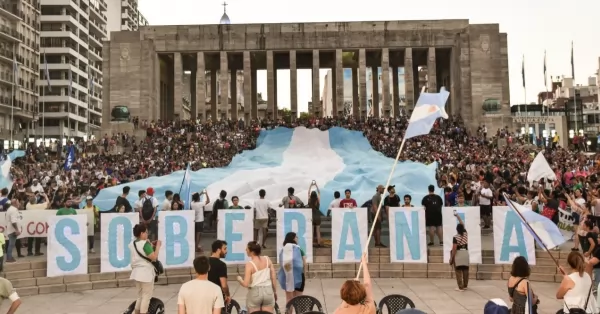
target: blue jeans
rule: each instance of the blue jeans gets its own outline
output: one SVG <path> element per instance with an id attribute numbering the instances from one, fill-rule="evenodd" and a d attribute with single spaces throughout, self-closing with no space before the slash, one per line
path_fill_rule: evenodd
<path id="1" fill-rule="evenodd" d="M 17 236 L 16 233 L 12 233 L 8 235 L 8 243 L 6 253 L 6 259 L 9 260 L 14 260 L 14 259 L 12 255 L 16 245 Z"/>
<path id="2" fill-rule="evenodd" d="M 600 283 L 600 268 L 593 268 L 594 281 L 593 286 L 594 284 L 594 288 L 597 288 Z"/>

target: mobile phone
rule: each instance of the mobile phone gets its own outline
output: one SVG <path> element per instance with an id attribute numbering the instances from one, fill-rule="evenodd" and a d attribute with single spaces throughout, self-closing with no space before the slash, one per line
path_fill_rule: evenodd
<path id="1" fill-rule="evenodd" d="M 457 215 L 457 210 L 453 210 L 453 214 L 456 215 Z"/>
<path id="2" fill-rule="evenodd" d="M 314 180 L 312 180 L 312 184 L 316 184 L 316 181 Z"/>

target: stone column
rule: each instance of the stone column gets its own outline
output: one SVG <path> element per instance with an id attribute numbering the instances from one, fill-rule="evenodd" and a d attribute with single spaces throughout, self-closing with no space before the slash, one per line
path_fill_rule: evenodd
<path id="1" fill-rule="evenodd" d="M 256 69 L 251 69 L 251 118 L 254 119 L 258 119 L 257 96 L 257 73 Z"/>
<path id="2" fill-rule="evenodd" d="M 344 83 L 343 52 L 341 49 L 337 49 L 335 53 L 335 71 L 336 75 L 334 76 L 335 80 L 334 84 L 335 88 L 335 92 L 336 100 L 334 103 L 336 113 L 333 114 L 339 117 L 343 117 L 344 107 Z"/>
<path id="3" fill-rule="evenodd" d="M 238 119 L 238 114 L 237 93 L 237 70 L 236 70 L 231 69 L 230 74 L 231 102 L 230 109 L 231 113 L 230 114 L 231 120 L 237 121 Z"/>
<path id="4" fill-rule="evenodd" d="M 413 69 L 412 48 L 405 48 L 404 68 L 405 88 L 406 108 L 410 110 L 410 109 L 414 108 L 415 104 L 414 84 L 413 81 L 414 77 Z"/>
<path id="5" fill-rule="evenodd" d="M 315 114 L 315 112 L 319 112 L 322 117 L 323 111 L 322 107 L 320 103 L 320 84 L 319 69 L 320 65 L 319 54 L 319 50 L 313 50 L 312 53 L 312 98 L 313 112 L 310 114 Z"/>
<path id="6" fill-rule="evenodd" d="M 352 114 L 354 119 L 356 119 L 360 118 L 359 97 L 359 92 L 358 87 L 359 83 L 358 74 L 358 70 L 355 66 L 352 69 Z"/>
<path id="7" fill-rule="evenodd" d="M 398 68 L 399 67 L 395 66 L 392 69 L 392 81 L 393 103 L 393 116 L 395 117 L 399 117 L 400 113 L 400 106 L 399 85 Z"/>
<path id="8" fill-rule="evenodd" d="M 379 93 L 379 74 L 378 67 L 376 66 L 372 68 L 372 107 L 373 117 L 377 117 L 376 118 L 380 117 Z"/>
<path id="9" fill-rule="evenodd" d="M 244 119 L 248 124 L 248 120 L 251 116 L 253 102 L 252 101 L 252 80 L 251 59 L 249 51 L 243 51 L 243 70 L 244 80 L 243 85 L 244 91 Z"/>
<path id="10" fill-rule="evenodd" d="M 457 100 L 459 99 L 458 88 L 461 80 L 457 77 L 458 73 L 458 68 L 460 64 L 458 47 L 456 46 L 451 48 L 450 66 L 450 84 L 449 89 L 450 95 L 449 104 L 450 108 L 446 110 L 450 114 L 455 115 L 459 114 L 459 106 L 457 106 Z"/>
<path id="11" fill-rule="evenodd" d="M 331 83 L 330 87 L 331 93 L 331 116 L 334 117 L 338 117 L 337 96 L 336 88 L 337 76 L 337 72 L 335 68 L 331 71 Z M 323 116 L 327 116 L 327 113 L 325 109 L 326 106 L 322 106 L 324 107 L 323 112 L 324 110 Z M 325 99 L 322 100 L 325 102 Z"/>
<path id="12" fill-rule="evenodd" d="M 191 70 L 190 77 L 189 87 L 190 99 L 190 119 L 195 120 L 197 119 L 198 108 L 197 103 L 197 94 L 196 90 L 197 86 L 197 70 L 198 69 L 194 68 Z"/>
<path id="13" fill-rule="evenodd" d="M 217 70 L 213 69 L 210 71 L 211 79 L 211 92 L 210 90 L 211 96 L 211 119 L 215 122 L 219 120 L 218 115 L 218 104 L 217 77 Z"/>
<path id="14" fill-rule="evenodd" d="M 296 53 L 295 49 L 290 52 L 290 101 L 291 111 L 293 119 L 298 119 L 298 106 L 297 83 L 297 70 Z"/>
<path id="15" fill-rule="evenodd" d="M 278 105 L 277 86 L 277 70 L 274 63 L 273 78 L 273 89 L 274 97 L 273 99 L 274 103 L 273 118 L 276 119 L 278 118 Z"/>
<path id="16" fill-rule="evenodd" d="M 438 91 L 437 88 L 436 62 L 436 60 L 435 48 L 431 46 L 428 50 L 428 60 L 427 64 L 428 76 L 428 92 L 432 93 L 436 93 Z"/>
<path id="17" fill-rule="evenodd" d="M 204 53 L 202 52 L 198 52 L 197 55 L 196 83 L 196 88 L 195 92 L 196 96 L 196 103 L 195 101 L 196 108 L 196 112 L 192 112 L 192 116 L 195 120 L 199 112 L 202 116 L 202 120 L 206 120 L 206 73 Z"/>
<path id="18" fill-rule="evenodd" d="M 183 81 L 182 83 L 183 77 L 183 66 L 181 53 L 174 53 L 174 79 L 173 83 L 174 91 L 174 97 L 173 101 L 174 107 L 173 112 L 174 116 L 170 118 L 176 119 L 176 117 L 183 118 Z"/>
<path id="19" fill-rule="evenodd" d="M 383 111 L 385 116 L 388 117 L 391 110 L 390 103 L 390 90 L 389 86 L 390 84 L 389 80 L 390 76 L 389 67 L 389 49 L 383 47 L 381 57 L 382 55 L 382 61 L 381 65 L 382 69 L 382 97 Z"/>
<path id="20" fill-rule="evenodd" d="M 274 111 L 276 110 L 275 105 L 275 81 L 273 51 L 267 51 L 267 109 L 267 113 L 266 117 L 274 118 L 275 116 Z"/>
<path id="21" fill-rule="evenodd" d="M 366 84 L 367 84 L 366 75 L 366 49 L 359 49 L 359 66 L 358 73 L 360 105 L 360 117 L 365 120 L 367 116 L 367 100 L 368 98 Z"/>
<path id="22" fill-rule="evenodd" d="M 226 112 L 228 107 L 229 99 L 229 76 L 228 61 L 228 57 L 227 52 L 221 50 L 220 57 L 220 67 L 219 74 L 220 80 L 219 78 L 220 84 L 220 100 L 219 109 L 225 112 L 225 116 L 227 116 Z"/>

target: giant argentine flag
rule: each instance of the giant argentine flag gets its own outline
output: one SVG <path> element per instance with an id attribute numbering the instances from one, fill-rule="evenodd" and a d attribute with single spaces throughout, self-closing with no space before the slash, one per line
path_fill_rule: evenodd
<path id="1" fill-rule="evenodd" d="M 291 243 L 287 243 L 283 248 L 279 255 L 279 261 L 282 261 L 277 277 L 282 289 L 287 292 L 291 292 L 301 288 L 303 269 L 303 260 L 300 247 L 298 245 Z"/>
<path id="2" fill-rule="evenodd" d="M 314 179 L 319 186 L 321 193 L 321 211 L 325 213 L 335 191 L 351 190 L 354 198 L 361 204 L 370 199 L 375 189 L 388 175 L 394 159 L 386 157 L 374 150 L 361 132 L 348 130 L 341 128 L 332 128 L 326 131 L 299 127 L 294 129 L 282 128 L 261 131 L 256 148 L 235 156 L 229 166 L 222 168 L 212 168 L 189 172 L 190 192 L 206 190 L 212 200 L 217 200 L 221 190 L 225 190 L 230 204 L 233 196 L 239 197 L 241 206 L 253 206 L 255 200 L 259 198 L 259 190 L 264 189 L 268 200 L 273 208 L 278 208 L 289 187 L 293 187 L 297 196 L 306 203 L 308 199 L 308 189 Z M 411 162 L 401 162 L 398 166 L 392 181 L 400 195 L 409 194 L 415 199 L 421 199 L 427 192 L 427 188 L 430 184 L 436 186 L 435 174 L 437 165 L 434 163 L 427 165 Z M 184 170 L 165 176 L 155 177 L 128 183 L 132 191 L 144 190 L 150 187 L 154 188 L 156 197 L 162 202 L 166 190 L 179 191 L 184 181 Z M 122 194 L 122 185 L 101 190 L 93 203 L 105 211 L 113 208 L 116 197 Z M 137 200 L 137 193 L 130 193 L 128 198 L 132 204 Z M 183 184 L 182 199 L 187 196 L 184 191 L 187 184 Z M 198 163 L 192 164 L 192 168 L 198 168 Z"/>
<path id="3" fill-rule="evenodd" d="M 448 116 L 445 110 L 445 104 L 450 94 L 442 86 L 439 93 L 430 93 L 422 92 L 412 113 L 405 135 L 405 139 L 407 139 L 421 135 L 429 134 L 436 120 L 441 117 L 448 120 Z"/>

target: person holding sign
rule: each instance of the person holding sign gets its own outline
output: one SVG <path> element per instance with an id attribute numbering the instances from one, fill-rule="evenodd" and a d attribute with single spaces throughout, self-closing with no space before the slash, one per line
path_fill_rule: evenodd
<path id="1" fill-rule="evenodd" d="M 18 199 L 15 198 L 11 201 L 7 201 L 5 206 L 9 206 L 5 214 L 7 222 L 6 231 L 5 233 L 8 235 L 7 254 L 6 263 L 15 263 L 16 261 L 13 256 L 13 250 L 17 247 L 17 252 L 19 257 L 23 257 L 20 252 L 21 241 L 16 238 L 21 234 L 21 224 L 22 216 L 18 209 L 20 204 Z"/>
<path id="2" fill-rule="evenodd" d="M 135 307 L 135 313 L 144 314 L 148 314 L 148 310 L 153 291 L 155 279 L 157 275 L 153 262 L 158 260 L 158 255 L 161 245 L 161 241 L 157 239 L 155 249 L 148 240 L 148 231 L 145 224 L 139 223 L 133 229 L 133 233 L 135 240 L 128 245 L 131 253 L 131 272 L 130 279 L 134 280 L 138 295 Z"/>
<path id="3" fill-rule="evenodd" d="M 357 280 L 347 280 L 342 286 L 340 292 L 341 299 L 343 300 L 342 304 L 334 311 L 334 314 L 375 314 L 377 310 L 376 309 L 375 302 L 373 296 L 371 280 L 370 274 L 367 266 L 368 262 L 367 254 L 363 254 L 362 261 L 363 282 L 362 284 Z"/>
<path id="4" fill-rule="evenodd" d="M 241 286 L 248 288 L 248 292 L 246 302 L 248 313 L 252 313 L 258 311 L 264 311 L 273 313 L 276 300 L 277 300 L 276 287 L 276 279 L 274 267 L 268 256 L 261 256 L 261 247 L 255 240 L 248 243 L 246 251 L 251 260 L 246 264 L 244 278 L 237 276 L 237 279 Z"/>
<path id="5" fill-rule="evenodd" d="M 449 264 L 454 266 L 456 274 L 456 278 L 458 286 L 457 291 L 464 291 L 467 289 L 469 277 L 469 265 L 470 263 L 468 247 L 468 236 L 465 227 L 465 225 L 461 218 L 458 214 L 456 210 L 454 210 L 454 216 L 458 219 L 458 223 L 456 227 L 457 233 L 453 238 L 453 243 L 450 261 Z"/>

